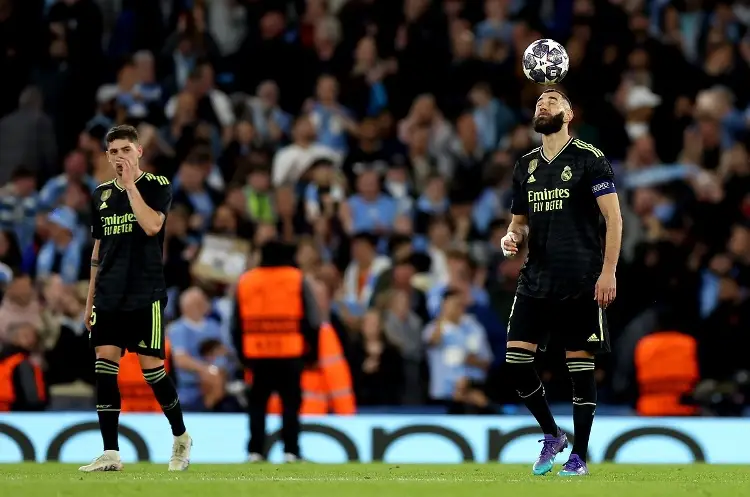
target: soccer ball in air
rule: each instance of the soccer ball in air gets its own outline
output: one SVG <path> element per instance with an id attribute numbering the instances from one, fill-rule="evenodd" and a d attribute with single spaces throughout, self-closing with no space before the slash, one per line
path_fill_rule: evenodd
<path id="1" fill-rule="evenodd" d="M 540 39 L 530 44 L 524 52 L 523 59 L 523 71 L 528 79 L 540 85 L 552 85 L 560 83 L 567 74 L 569 67 L 569 57 L 564 47 L 559 43 L 550 39 Z"/>

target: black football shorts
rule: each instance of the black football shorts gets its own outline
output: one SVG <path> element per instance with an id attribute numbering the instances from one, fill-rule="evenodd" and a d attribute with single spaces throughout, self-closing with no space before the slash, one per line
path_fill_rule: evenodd
<path id="1" fill-rule="evenodd" d="M 567 351 L 586 351 L 594 354 L 610 352 L 610 341 L 605 312 L 592 297 L 561 300 L 545 298 L 537 298 L 516 294 L 509 319 L 507 334 L 507 341 L 521 341 L 536 344 L 541 351 L 545 350 L 551 336 L 555 334 L 555 341 L 561 343 Z"/>
<path id="2" fill-rule="evenodd" d="M 93 347 L 109 345 L 116 346 L 122 349 L 146 356 L 165 358 L 165 343 L 163 319 L 165 300 L 154 301 L 150 306 L 130 311 L 108 310 L 101 310 L 94 308 L 91 321 L 91 343 Z"/>

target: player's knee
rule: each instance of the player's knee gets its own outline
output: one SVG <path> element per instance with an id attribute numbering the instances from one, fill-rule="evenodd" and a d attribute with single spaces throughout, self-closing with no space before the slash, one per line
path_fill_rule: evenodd
<path id="1" fill-rule="evenodd" d="M 506 346 L 507 350 L 514 349 L 522 349 L 526 351 L 531 352 L 532 355 L 536 353 L 538 347 L 537 344 L 521 341 L 517 341 L 508 341 Z"/>
<path id="2" fill-rule="evenodd" d="M 150 370 L 159 368 L 164 366 L 164 360 L 157 357 L 152 357 L 150 356 L 138 355 L 139 361 L 142 370 Z"/>
<path id="3" fill-rule="evenodd" d="M 95 351 L 96 355 L 96 359 L 103 359 L 119 364 L 122 354 L 122 349 L 115 346 L 105 345 L 96 347 Z"/>
<path id="4" fill-rule="evenodd" d="M 572 357 L 568 356 L 566 362 L 570 374 L 573 390 L 573 404 L 586 405 L 595 404 L 597 396 L 595 373 L 595 362 L 593 357 Z"/>
<path id="5" fill-rule="evenodd" d="M 566 351 L 566 359 L 589 359 L 593 361 L 595 355 L 590 352 L 586 351 Z"/>
<path id="6" fill-rule="evenodd" d="M 534 352 L 524 348 L 514 347 L 508 347 L 506 353 L 506 370 L 509 377 L 518 394 L 523 398 L 527 397 L 533 394 L 542 387 L 541 383 L 535 369 L 534 362 L 535 355 Z"/>

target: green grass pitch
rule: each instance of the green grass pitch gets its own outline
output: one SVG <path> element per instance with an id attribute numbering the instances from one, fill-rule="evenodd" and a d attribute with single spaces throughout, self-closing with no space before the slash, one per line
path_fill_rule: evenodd
<path id="1" fill-rule="evenodd" d="M 609 464 L 591 465 L 592 476 L 578 478 L 562 478 L 552 473 L 542 477 L 531 476 L 529 465 L 478 464 L 446 465 L 349 464 L 340 466 L 307 464 L 291 465 L 194 465 L 185 473 L 167 473 L 166 465 L 144 464 L 129 464 L 122 473 L 102 473 L 84 474 L 77 472 L 77 465 L 44 463 L 0 465 L 0 495 L 11 497 L 86 497 L 92 495 L 105 497 L 169 497 L 173 496 L 188 497 L 417 497 L 527 497 L 737 497 L 750 496 L 750 466 L 674 465 L 621 465 Z"/>

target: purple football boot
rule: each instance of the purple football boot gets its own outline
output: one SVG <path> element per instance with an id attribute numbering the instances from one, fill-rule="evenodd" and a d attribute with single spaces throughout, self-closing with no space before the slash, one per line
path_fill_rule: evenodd
<path id="1" fill-rule="evenodd" d="M 558 474 L 560 476 L 581 476 L 588 475 L 589 473 L 586 463 L 576 454 L 572 454 L 561 470 Z"/>
<path id="2" fill-rule="evenodd" d="M 558 430 L 558 435 L 556 436 L 545 434 L 543 440 L 538 440 L 544 444 L 539 457 L 533 466 L 533 474 L 538 475 L 543 475 L 552 470 L 556 456 L 566 448 L 568 447 L 568 443 L 567 436 L 562 431 Z"/>

